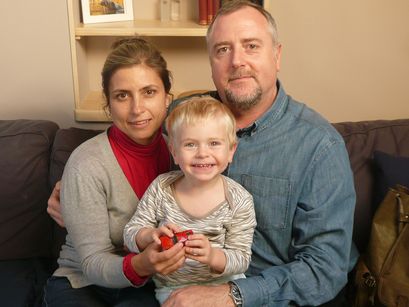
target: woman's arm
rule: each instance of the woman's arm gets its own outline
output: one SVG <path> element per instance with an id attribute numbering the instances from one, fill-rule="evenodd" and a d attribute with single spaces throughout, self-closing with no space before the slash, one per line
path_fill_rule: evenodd
<path id="1" fill-rule="evenodd" d="M 73 261 L 74 265 L 78 265 L 87 279 L 94 284 L 106 287 L 115 288 L 128 287 L 130 283 L 122 272 L 123 257 L 119 254 L 122 248 L 122 242 L 113 243 L 113 238 L 118 230 L 121 234 L 122 229 L 115 229 L 115 227 L 124 227 L 118 223 L 111 223 L 108 208 L 107 192 L 110 181 L 110 174 L 106 174 L 106 170 L 96 160 L 88 159 L 86 164 L 77 165 L 78 159 L 67 165 L 64 171 L 61 186 L 61 204 L 63 217 L 68 234 L 66 240 L 67 249 L 62 257 L 69 257 L 68 261 Z"/>

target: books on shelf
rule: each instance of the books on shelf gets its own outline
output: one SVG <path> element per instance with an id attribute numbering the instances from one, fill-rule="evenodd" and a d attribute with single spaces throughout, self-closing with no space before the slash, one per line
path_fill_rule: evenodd
<path id="1" fill-rule="evenodd" d="M 218 9 L 220 8 L 221 2 L 220 0 L 198 0 L 199 4 L 199 18 L 198 23 L 201 25 L 209 25 L 212 21 Z"/>
<path id="2" fill-rule="evenodd" d="M 198 0 L 198 20 L 197 22 L 201 25 L 209 25 L 213 20 L 219 8 L 232 0 Z M 180 0 L 160 0 L 160 17 L 161 21 L 179 21 L 180 19 L 181 5 Z M 263 6 L 265 0 L 247 0 Z M 187 0 L 192 1 L 194 0 Z"/>
<path id="3" fill-rule="evenodd" d="M 209 25 L 212 21 L 217 13 L 218 9 L 226 3 L 233 0 L 198 0 L 199 4 L 199 18 L 198 23 L 201 25 Z M 256 3 L 263 7 L 264 4 L 264 0 L 248 0 L 248 1 Z"/>

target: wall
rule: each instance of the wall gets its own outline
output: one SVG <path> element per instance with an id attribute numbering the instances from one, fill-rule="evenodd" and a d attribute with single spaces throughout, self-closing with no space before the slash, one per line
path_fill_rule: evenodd
<path id="1" fill-rule="evenodd" d="M 286 89 L 294 98 L 304 101 L 332 121 L 378 119 L 409 118 L 409 17 L 409 1 L 405 0 L 351 0 L 339 1 L 317 0 L 270 0 L 273 14 L 278 22 L 280 39 L 283 44 L 282 70 L 279 75 Z M 100 128 L 106 125 L 74 122 L 73 113 L 73 97 L 67 12 L 65 0 L 44 0 L 40 1 L 26 1 L 0 2 L 0 66 L 2 72 L 0 76 L 0 119 L 29 118 L 42 118 L 54 120 L 62 127 L 70 126 Z M 201 71 L 192 74 L 189 67 L 188 73 L 195 78 L 203 78 L 203 84 L 209 84 L 209 70 Z M 207 67 L 207 58 L 204 52 L 199 67 Z M 183 43 L 189 46 L 188 38 L 183 38 Z"/>
<path id="2" fill-rule="evenodd" d="M 76 123 L 73 116 L 73 110 L 74 100 L 72 80 L 67 11 L 65 0 L 43 0 L 39 1 L 0 1 L 0 65 L 1 69 L 0 80 L 0 119 L 26 118 L 31 119 L 49 119 L 55 121 L 62 127 L 74 126 L 87 128 L 92 127 L 100 128 L 106 125 L 96 124 Z"/>
<path id="3" fill-rule="evenodd" d="M 323 0 L 272 0 L 272 12 L 278 22 L 280 39 L 283 44 L 282 72 L 280 76 L 288 93 L 297 99 L 303 100 L 332 121 L 379 119 L 409 118 L 409 0 L 358 0 L 333 1 Z"/>

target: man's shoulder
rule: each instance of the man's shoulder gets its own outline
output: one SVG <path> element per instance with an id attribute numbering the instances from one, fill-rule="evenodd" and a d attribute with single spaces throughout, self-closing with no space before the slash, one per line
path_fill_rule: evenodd
<path id="1" fill-rule="evenodd" d="M 294 124 L 300 127 L 305 131 L 311 136 L 315 134 L 319 140 L 323 138 L 331 141 L 332 142 L 337 141 L 341 141 L 342 137 L 328 120 L 315 110 L 311 108 L 305 104 L 294 100 L 290 96 L 290 102 L 288 108 L 288 113 L 292 116 L 294 120 Z"/>

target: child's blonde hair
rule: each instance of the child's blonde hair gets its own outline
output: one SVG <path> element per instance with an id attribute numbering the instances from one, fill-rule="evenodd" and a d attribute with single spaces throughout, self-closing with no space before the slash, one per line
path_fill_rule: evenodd
<path id="1" fill-rule="evenodd" d="M 182 125 L 193 125 L 201 120 L 220 120 L 225 124 L 229 146 L 231 148 L 237 143 L 236 132 L 236 122 L 234 117 L 230 110 L 224 104 L 210 96 L 201 96 L 189 98 L 174 108 L 166 119 L 166 128 L 168 133 L 170 145 L 175 143 L 173 143 L 178 131 Z"/>

